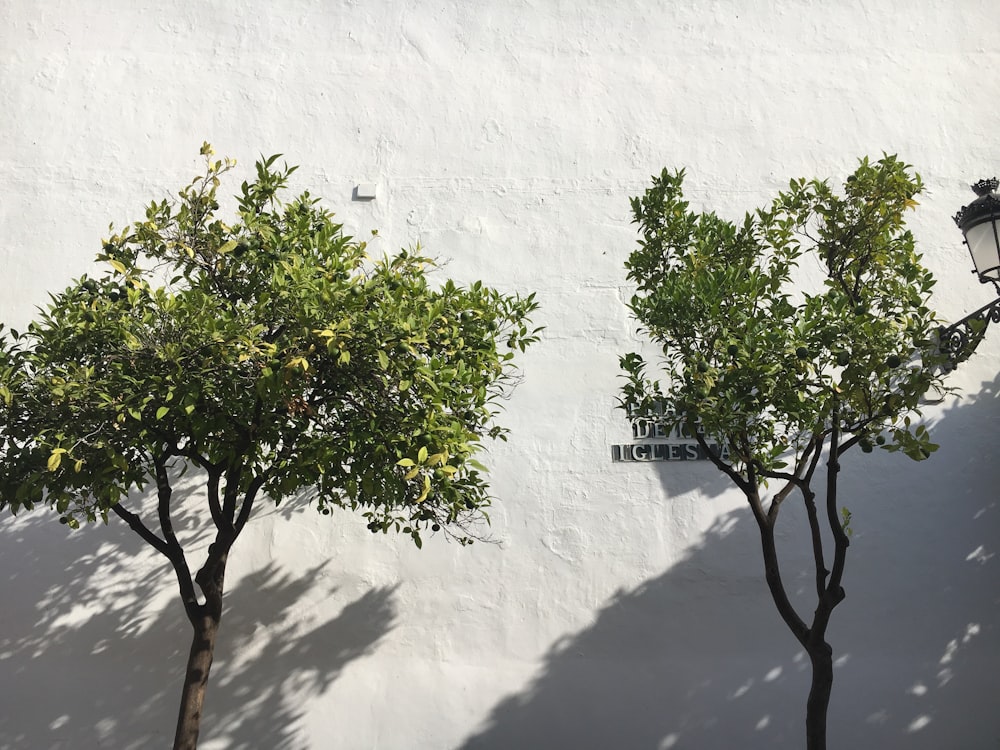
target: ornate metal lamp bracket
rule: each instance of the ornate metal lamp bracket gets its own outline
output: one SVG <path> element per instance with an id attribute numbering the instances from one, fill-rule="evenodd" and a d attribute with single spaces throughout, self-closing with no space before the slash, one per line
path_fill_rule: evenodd
<path id="1" fill-rule="evenodd" d="M 939 328 L 938 337 L 940 351 L 946 356 L 951 369 L 967 359 L 974 353 L 990 324 L 1000 322 L 1000 297 L 950 326 Z"/>

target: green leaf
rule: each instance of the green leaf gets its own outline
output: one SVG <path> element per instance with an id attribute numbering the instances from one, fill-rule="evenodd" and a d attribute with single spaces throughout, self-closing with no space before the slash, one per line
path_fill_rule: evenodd
<path id="1" fill-rule="evenodd" d="M 169 407 L 165 406 L 160 406 L 156 412 L 156 419 L 161 420 L 169 411 Z"/>

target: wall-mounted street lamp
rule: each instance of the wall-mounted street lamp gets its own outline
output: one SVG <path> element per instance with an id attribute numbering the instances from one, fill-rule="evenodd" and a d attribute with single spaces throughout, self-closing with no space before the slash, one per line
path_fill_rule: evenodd
<path id="1" fill-rule="evenodd" d="M 978 276 L 981 283 L 992 283 L 1000 295 L 1000 198 L 996 193 L 999 184 L 996 178 L 978 181 L 972 188 L 978 198 L 963 208 L 953 217 L 964 236 L 975 267 L 974 273 Z M 991 323 L 1000 322 L 1000 297 L 952 325 L 939 329 L 940 349 L 947 357 L 952 368 L 971 356 L 983 338 L 986 329 Z"/>

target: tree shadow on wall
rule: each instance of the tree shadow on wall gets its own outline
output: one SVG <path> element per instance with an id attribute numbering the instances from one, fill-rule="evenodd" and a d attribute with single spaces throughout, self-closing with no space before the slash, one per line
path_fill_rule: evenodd
<path id="1" fill-rule="evenodd" d="M 1000 541 L 1000 510 L 997 506 L 1000 466 L 994 452 L 1000 409 L 995 382 L 943 412 L 932 433 L 943 447 L 931 460 L 919 463 L 881 452 L 845 456 L 840 495 L 854 514 L 854 532 L 845 581 L 847 599 L 835 612 L 829 635 L 837 665 L 830 719 L 830 746 L 864 748 L 995 747 L 1000 739 L 1000 720 L 995 705 L 1000 664 L 1000 592 L 996 549 Z M 669 748 L 802 747 L 809 662 L 777 615 L 764 582 L 756 527 L 747 509 L 721 515 L 678 564 L 633 590 L 618 592 L 596 616 L 594 625 L 551 646 L 533 683 L 496 706 L 480 730 L 461 745 L 462 750 L 561 747 L 581 749 L 665 750 Z M 784 508 L 779 541 L 786 583 L 806 614 L 811 587 L 805 516 L 789 507 Z"/>
<path id="2" fill-rule="evenodd" d="M 85 527 L 74 533 L 56 523 L 54 514 L 41 510 L 13 519 L 5 518 L 0 526 L 0 705 L 0 750 L 119 748 L 127 750 L 170 745 L 191 633 L 180 604 L 172 570 L 134 534 L 113 518 L 107 527 Z M 353 601 L 323 580 L 320 566 L 291 574 L 271 564 L 230 584 L 200 738 L 235 750 L 263 747 L 288 750 L 304 745 L 297 733 L 303 703 L 327 690 L 348 663 L 371 652 L 394 625 L 393 588 L 375 588 Z M 323 621 L 301 604 L 308 599 L 331 598 L 345 601 L 339 616 Z"/>
<path id="3" fill-rule="evenodd" d="M 393 626 L 395 615 L 392 601 L 396 586 L 375 588 L 346 604 L 335 619 L 310 623 L 307 616 L 288 616 L 307 596 L 319 567 L 291 578 L 286 574 L 277 577 L 265 569 L 246 578 L 231 598 L 232 613 L 224 623 L 229 632 L 224 648 L 220 650 L 221 670 L 217 672 L 213 700 L 206 710 L 206 737 L 224 740 L 218 746 L 233 750 L 255 750 L 264 747 L 280 750 L 299 750 L 307 741 L 297 733 L 299 720 L 305 716 L 308 701 L 325 693 L 349 663 L 370 653 Z M 282 623 L 278 628 L 264 624 L 274 619 L 273 602 L 288 602 L 280 612 Z M 335 736 L 347 728 L 330 727 L 329 734 Z"/>
<path id="4" fill-rule="evenodd" d="M 758 682 L 779 684 L 801 680 L 797 673 L 805 665 L 789 660 L 771 662 L 763 673 L 756 667 L 753 640 L 773 638 L 782 624 L 768 608 L 767 591 L 754 569 L 734 564 L 757 539 L 752 523 L 742 511 L 723 515 L 689 554 L 666 573 L 629 591 L 620 590 L 597 615 L 593 626 L 550 647 L 541 673 L 526 690 L 501 702 L 493 711 L 484 729 L 461 746 L 466 750 L 557 747 L 592 749 L 723 748 L 731 748 L 732 727 L 742 727 L 749 746 L 781 746 L 792 739 L 789 722 L 776 715 L 771 692 L 753 689 Z M 790 658 L 794 653 L 790 635 L 785 641 Z"/>

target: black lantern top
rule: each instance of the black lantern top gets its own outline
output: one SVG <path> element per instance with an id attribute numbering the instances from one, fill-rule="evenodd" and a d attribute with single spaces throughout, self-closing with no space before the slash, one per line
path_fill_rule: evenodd
<path id="1" fill-rule="evenodd" d="M 978 181 L 972 188 L 979 197 L 969 205 L 964 207 L 955 215 L 954 220 L 963 233 L 979 278 L 982 283 L 992 282 L 1000 291 L 1000 198 L 995 194 L 1000 182 L 995 178 Z"/>

